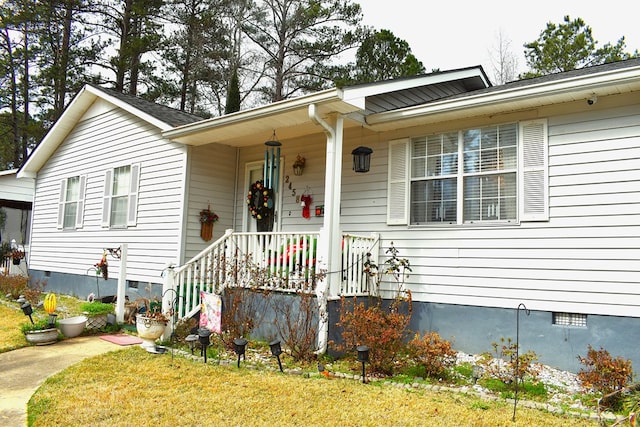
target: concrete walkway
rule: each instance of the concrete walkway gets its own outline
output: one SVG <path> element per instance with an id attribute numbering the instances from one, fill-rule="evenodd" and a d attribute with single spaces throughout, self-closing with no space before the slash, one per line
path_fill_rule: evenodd
<path id="1" fill-rule="evenodd" d="M 51 345 L 41 346 L 31 346 L 3 353 L 0 353 L 0 426 L 7 427 L 22 427 L 27 425 L 27 403 L 39 386 L 50 376 L 86 358 L 115 350 L 126 348 L 103 340 L 96 336 L 67 339 Z"/>

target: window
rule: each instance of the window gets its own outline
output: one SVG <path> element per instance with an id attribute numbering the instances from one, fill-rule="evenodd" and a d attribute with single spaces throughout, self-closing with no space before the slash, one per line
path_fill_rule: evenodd
<path id="1" fill-rule="evenodd" d="M 391 141 L 389 148 L 388 224 L 449 224 L 507 222 L 548 219 L 547 186 L 548 180 L 547 173 L 546 120 L 537 120 L 532 122 L 498 125 Z"/>
<path id="2" fill-rule="evenodd" d="M 136 224 L 137 216 L 137 201 L 139 173 L 139 165 L 126 165 L 106 171 L 105 176 L 105 187 L 103 203 L 103 216 L 102 220 L 103 226 L 116 228 L 121 227 L 132 226 Z"/>
<path id="3" fill-rule="evenodd" d="M 58 219 L 58 228 L 63 229 L 68 229 L 81 228 L 83 224 L 84 204 L 84 197 L 86 182 L 86 176 L 75 176 L 61 180 Z"/>
<path id="4" fill-rule="evenodd" d="M 587 327 L 587 314 L 569 313 L 554 312 L 552 316 L 552 323 L 555 325 L 564 326 Z"/>

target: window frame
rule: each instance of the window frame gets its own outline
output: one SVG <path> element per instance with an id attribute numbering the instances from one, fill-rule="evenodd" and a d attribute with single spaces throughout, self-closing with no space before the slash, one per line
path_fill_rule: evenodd
<path id="1" fill-rule="evenodd" d="M 60 180 L 60 188 L 58 214 L 57 228 L 63 230 L 69 230 L 78 229 L 83 227 L 84 211 L 84 203 L 86 187 L 86 175 L 74 175 Z M 77 183 L 78 189 L 76 198 L 72 200 L 68 198 L 68 192 L 70 181 L 77 179 Z M 68 210 L 71 206 L 75 207 L 74 219 L 73 224 L 65 224 Z"/>
<path id="2" fill-rule="evenodd" d="M 104 189 L 103 198 L 102 226 L 106 228 L 120 229 L 135 226 L 137 225 L 138 194 L 140 174 L 140 164 L 126 164 L 114 167 L 105 171 Z M 114 194 L 114 185 L 116 177 L 116 169 L 129 167 L 129 181 L 127 191 L 123 194 Z M 125 213 L 125 220 L 123 223 L 113 224 L 113 210 L 114 206 L 113 201 L 116 198 L 123 198 L 127 197 L 127 205 Z"/>
<path id="3" fill-rule="evenodd" d="M 515 219 L 506 219 L 475 221 L 463 221 L 464 178 L 469 176 L 464 173 L 464 164 L 459 161 L 464 158 L 461 135 L 469 129 L 440 133 L 449 134 L 457 132 L 458 136 L 457 204 L 456 221 L 411 223 L 411 185 L 414 181 L 411 175 L 413 141 L 424 136 L 408 137 L 389 141 L 387 203 L 387 225 L 406 225 L 412 227 L 423 227 L 479 225 L 483 226 L 513 224 L 518 224 L 529 221 L 549 221 L 548 163 L 548 127 L 547 118 L 518 122 L 511 122 L 477 127 L 477 129 L 514 125 L 516 134 L 515 157 L 509 157 L 516 162 L 515 168 L 491 171 L 491 175 L 515 174 Z"/>

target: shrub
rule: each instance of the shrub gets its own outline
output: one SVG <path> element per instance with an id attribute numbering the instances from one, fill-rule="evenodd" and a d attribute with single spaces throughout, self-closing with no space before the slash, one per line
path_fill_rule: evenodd
<path id="1" fill-rule="evenodd" d="M 368 305 L 354 297 L 352 304 L 343 298 L 341 306 L 339 326 L 343 328 L 343 344 L 337 346 L 337 350 L 352 352 L 358 345 L 365 345 L 369 347 L 369 365 L 371 371 L 383 374 L 393 374 L 398 367 L 396 363 L 398 355 L 406 352 L 405 340 L 407 336 L 407 329 L 411 316 L 412 308 L 410 291 L 406 297 L 398 297 L 386 308 L 382 305 L 382 300 L 378 298 L 370 298 Z"/>
<path id="2" fill-rule="evenodd" d="M 595 350 L 589 345 L 586 357 L 578 356 L 579 362 L 586 367 L 578 372 L 578 378 L 584 386 L 602 394 L 607 394 L 625 387 L 632 377 L 632 362 L 628 359 L 624 359 L 619 356 L 613 359 L 608 351 L 602 348 Z"/>
<path id="3" fill-rule="evenodd" d="M 285 345 L 289 349 L 294 360 L 311 360 L 316 357 L 315 352 L 318 333 L 315 313 L 317 312 L 317 303 L 314 295 L 303 293 L 296 293 L 296 299 L 297 303 L 288 303 L 280 305 L 274 304 L 275 320 L 275 326 Z"/>
<path id="4" fill-rule="evenodd" d="M 416 364 L 420 367 L 424 369 L 427 376 L 434 378 L 442 377 L 451 368 L 455 365 L 456 357 L 456 352 L 453 350 L 450 342 L 441 338 L 437 332 L 430 332 L 421 337 L 417 333 L 409 343 L 408 348 L 409 354 Z"/>
<path id="5" fill-rule="evenodd" d="M 38 280 L 32 281 L 22 290 L 24 296 L 31 304 L 35 306 L 40 302 L 40 298 L 46 286 L 46 280 Z"/>
<path id="6" fill-rule="evenodd" d="M 343 330 L 342 334 L 343 344 L 336 346 L 338 351 L 354 351 L 357 346 L 364 345 L 369 346 L 369 363 L 371 371 L 383 374 L 393 374 L 400 366 L 396 357 L 407 351 L 406 340 L 408 333 L 407 329 L 412 313 L 412 303 L 410 291 L 404 289 L 404 281 L 411 270 L 408 259 L 398 257 L 398 252 L 392 241 L 385 253 L 389 256 L 380 268 L 374 261 L 368 259 L 364 263 L 364 268 L 368 275 L 376 278 L 375 290 L 379 293 L 379 286 L 386 274 L 394 279 L 396 287 L 394 298 L 386 308 L 381 298 L 377 296 L 368 298 L 367 304 L 354 298 L 351 304 L 343 297 L 341 301 L 340 320 L 338 324 Z"/>
<path id="7" fill-rule="evenodd" d="M 483 375 L 497 379 L 507 384 L 513 382 L 515 377 L 521 382 L 527 375 L 531 377 L 536 378 L 539 372 L 534 363 L 537 359 L 536 353 L 532 351 L 516 355 L 518 351 L 518 347 L 516 343 L 512 342 L 511 338 L 506 339 L 502 337 L 499 343 L 492 342 L 493 352 L 487 352 L 482 354 L 479 363 L 483 368 Z"/>
<path id="8" fill-rule="evenodd" d="M 2 296 L 9 295 L 13 299 L 17 299 L 19 296 L 24 294 L 24 290 L 27 288 L 28 282 L 28 278 L 24 276 L 20 275 L 10 275 L 0 274 L 0 291 Z"/>

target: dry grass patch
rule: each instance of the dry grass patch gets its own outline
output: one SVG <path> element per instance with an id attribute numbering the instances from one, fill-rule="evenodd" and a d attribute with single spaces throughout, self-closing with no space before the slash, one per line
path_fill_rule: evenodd
<path id="1" fill-rule="evenodd" d="M 411 426 L 435 425 L 444 426 L 513 426 L 512 417 L 513 406 L 504 402 L 484 401 L 476 397 L 451 393 L 401 389 L 383 385 L 363 384 L 354 380 L 330 379 L 314 375 L 310 377 L 249 369 L 245 367 L 206 365 L 178 357 L 151 355 L 137 346 L 86 360 L 48 379 L 28 403 L 29 425 L 36 426 L 62 425 L 67 426 L 127 426 L 154 425 L 159 426 L 234 425 L 376 426 L 380 425 Z M 597 426 L 594 422 L 518 407 L 517 423 L 521 425 L 567 426 Z"/>
<path id="2" fill-rule="evenodd" d="M 0 353 L 16 349 L 27 345 L 26 341 L 20 327 L 22 324 L 29 321 L 28 317 L 24 315 L 22 311 L 16 303 L 15 308 L 8 305 L 6 305 L 3 300 L 0 304 L 0 317 L 2 320 L 0 323 Z"/>

